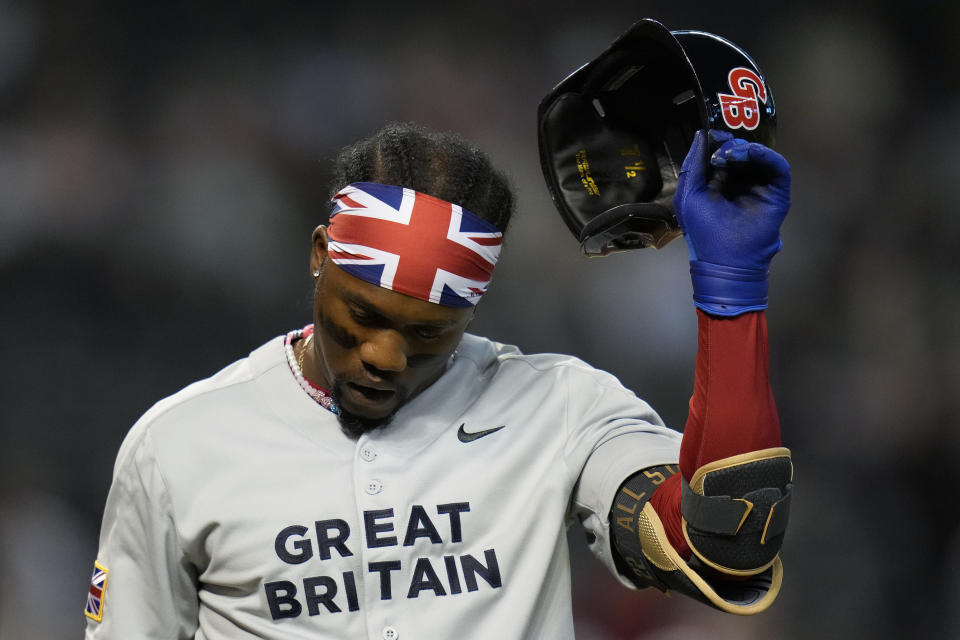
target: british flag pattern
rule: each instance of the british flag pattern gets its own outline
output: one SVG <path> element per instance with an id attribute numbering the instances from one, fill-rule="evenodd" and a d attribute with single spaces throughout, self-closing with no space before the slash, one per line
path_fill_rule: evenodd
<path id="1" fill-rule="evenodd" d="M 108 570 L 98 563 L 95 563 L 86 602 L 85 612 L 86 616 L 98 622 L 102 621 L 104 597 Z"/>
<path id="2" fill-rule="evenodd" d="M 335 195 L 328 233 L 328 254 L 332 261 L 350 274 L 373 284 L 440 305 L 456 307 L 475 306 L 488 287 L 502 246 L 502 233 L 496 227 L 458 205 L 406 188 L 383 184 L 359 182 L 350 184 Z"/>

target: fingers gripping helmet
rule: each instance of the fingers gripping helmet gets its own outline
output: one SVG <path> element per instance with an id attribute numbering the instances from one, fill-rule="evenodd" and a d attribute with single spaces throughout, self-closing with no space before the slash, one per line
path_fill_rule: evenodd
<path id="1" fill-rule="evenodd" d="M 697 129 L 726 129 L 740 138 L 773 146 L 777 116 L 772 93 L 762 72 L 746 52 L 721 36 L 698 31 L 670 31 L 656 20 L 644 19 L 635 24 L 604 52 L 563 80 L 541 101 L 538 111 L 538 137 L 542 170 L 553 199 L 564 221 L 580 242 L 582 251 L 589 256 L 603 256 L 613 252 L 652 246 L 659 249 L 681 234 L 672 204 L 680 168 Z"/>

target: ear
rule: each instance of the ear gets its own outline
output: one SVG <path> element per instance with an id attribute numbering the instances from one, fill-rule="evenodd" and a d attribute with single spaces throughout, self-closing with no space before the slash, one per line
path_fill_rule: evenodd
<path id="1" fill-rule="evenodd" d="M 324 225 L 317 226 L 312 235 L 312 248 L 310 260 L 310 270 L 311 276 L 321 270 L 321 267 L 327 258 L 327 248 L 328 244 L 327 229 Z"/>

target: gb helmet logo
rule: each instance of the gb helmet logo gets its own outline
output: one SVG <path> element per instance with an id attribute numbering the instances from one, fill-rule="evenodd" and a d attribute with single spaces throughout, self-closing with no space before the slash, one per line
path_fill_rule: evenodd
<path id="1" fill-rule="evenodd" d="M 752 70 L 742 67 L 731 69 L 728 75 L 728 82 L 733 94 L 718 93 L 723 121 L 731 129 L 741 128 L 752 130 L 758 126 L 760 119 L 760 103 L 767 103 L 767 91 L 762 79 Z"/>

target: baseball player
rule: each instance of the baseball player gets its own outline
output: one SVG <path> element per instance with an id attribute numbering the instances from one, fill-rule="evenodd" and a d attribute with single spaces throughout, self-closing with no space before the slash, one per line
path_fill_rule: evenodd
<path id="1" fill-rule="evenodd" d="M 690 250 L 699 335 L 694 392 L 683 437 L 612 376 L 568 355 L 525 355 L 516 348 L 465 333 L 493 274 L 514 202 L 509 186 L 483 153 L 456 137 L 408 125 L 391 125 L 345 150 L 337 160 L 331 220 L 314 231 L 310 267 L 315 286 L 313 322 L 271 340 L 210 378 L 197 382 L 154 406 L 132 428 L 118 453 L 86 607 L 88 640 L 286 638 L 572 638 L 573 626 L 566 528 L 577 519 L 584 525 L 592 552 L 628 587 L 677 591 L 724 611 L 749 615 L 769 607 L 781 585 L 779 551 L 786 523 L 792 469 L 788 450 L 781 447 L 777 415 L 768 381 L 765 273 L 779 244 L 779 226 L 789 206 L 789 167 L 775 151 L 720 131 L 698 131 L 677 182 L 676 212 Z"/>

